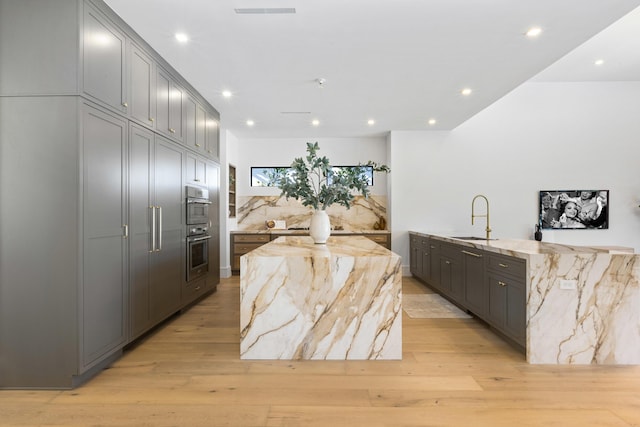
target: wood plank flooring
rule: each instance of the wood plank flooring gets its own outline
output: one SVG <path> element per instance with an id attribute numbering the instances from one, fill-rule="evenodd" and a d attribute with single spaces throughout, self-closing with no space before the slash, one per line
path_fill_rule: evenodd
<path id="1" fill-rule="evenodd" d="M 522 355 L 475 319 L 413 319 L 403 316 L 403 361 L 240 361 L 239 356 L 239 278 L 223 279 L 217 291 L 182 315 L 176 317 L 140 342 L 109 368 L 81 387 L 67 391 L 0 391 L 0 426 L 305 426 L 356 426 L 379 427 L 438 426 L 515 427 L 544 426 L 578 427 L 591 426 L 640 427 L 640 366 L 550 366 L 528 365 Z M 404 293 L 429 293 L 429 288 L 406 276 L 403 281 Z"/>

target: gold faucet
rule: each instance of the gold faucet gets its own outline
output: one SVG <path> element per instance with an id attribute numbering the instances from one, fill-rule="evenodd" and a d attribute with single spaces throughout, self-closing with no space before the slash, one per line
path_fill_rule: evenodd
<path id="1" fill-rule="evenodd" d="M 486 217 L 486 240 L 490 240 L 490 236 L 491 230 L 490 225 L 489 202 L 486 196 L 482 195 L 477 195 L 473 198 L 472 203 L 471 223 L 473 226 L 475 217 Z M 477 198 L 483 198 L 486 203 L 486 215 L 475 215 L 474 210 L 474 204 Z"/>

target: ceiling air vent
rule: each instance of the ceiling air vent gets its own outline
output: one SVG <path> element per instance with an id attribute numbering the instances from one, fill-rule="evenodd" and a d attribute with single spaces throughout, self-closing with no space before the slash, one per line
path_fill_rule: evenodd
<path id="1" fill-rule="evenodd" d="M 233 10 L 238 14 L 295 14 L 296 12 L 295 8 L 237 8 Z"/>

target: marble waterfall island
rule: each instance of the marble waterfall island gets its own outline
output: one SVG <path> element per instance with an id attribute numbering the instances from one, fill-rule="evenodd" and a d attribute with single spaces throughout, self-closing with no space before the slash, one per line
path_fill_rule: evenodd
<path id="1" fill-rule="evenodd" d="M 337 360 L 402 359 L 402 277 L 400 256 L 362 236 L 330 237 L 325 245 L 316 245 L 308 236 L 288 236 L 281 237 L 242 256 L 240 262 L 240 294 L 241 304 L 240 323 L 241 341 L 240 345 L 241 359 L 304 359 Z"/>

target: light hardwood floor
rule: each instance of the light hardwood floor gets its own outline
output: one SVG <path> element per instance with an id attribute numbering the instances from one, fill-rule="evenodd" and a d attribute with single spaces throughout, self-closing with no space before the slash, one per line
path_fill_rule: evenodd
<path id="1" fill-rule="evenodd" d="M 364 426 L 369 427 L 442 426 L 514 427 L 527 426 L 640 426 L 640 366 L 529 366 L 522 356 L 475 319 L 413 319 L 403 316 L 403 361 L 240 361 L 239 356 L 239 280 L 236 276 L 222 281 L 217 291 L 182 315 L 176 317 L 127 352 L 109 368 L 81 387 L 68 391 L 0 391 L 0 426 L 293 426 Z M 411 278 L 403 278 L 404 293 L 431 292 L 428 288 Z"/>

